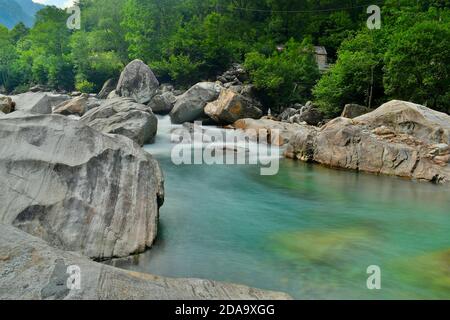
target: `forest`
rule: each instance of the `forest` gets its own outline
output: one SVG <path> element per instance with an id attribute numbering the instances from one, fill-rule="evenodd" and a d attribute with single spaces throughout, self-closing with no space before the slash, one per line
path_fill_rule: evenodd
<path id="1" fill-rule="evenodd" d="M 97 93 L 107 79 L 118 77 L 124 66 L 133 59 L 141 59 L 150 66 L 161 82 L 169 82 L 184 88 L 202 80 L 213 80 L 235 62 L 243 64 L 266 105 L 276 110 L 297 102 L 304 103 L 311 99 L 329 116 L 338 115 L 346 103 L 354 103 L 374 107 L 392 99 L 409 100 L 450 114 L 450 0 L 370 0 L 141 0 L 79 0 L 77 4 L 81 10 L 81 30 L 71 30 L 65 25 L 70 14 L 66 10 L 49 6 L 38 12 L 35 25 L 29 29 L 21 22 L 10 30 L 0 24 L 0 90 L 4 93 L 20 93 L 37 84 L 44 85 L 53 90 L 75 90 L 87 93 Z M 367 7 L 374 4 L 381 6 L 382 28 L 371 30 L 367 26 Z M 320 72 L 314 59 L 314 46 L 325 46 L 331 68 L 325 72 Z"/>

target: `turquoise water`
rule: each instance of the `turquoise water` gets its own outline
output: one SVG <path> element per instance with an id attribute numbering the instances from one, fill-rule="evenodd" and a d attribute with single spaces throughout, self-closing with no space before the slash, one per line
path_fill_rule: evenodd
<path id="1" fill-rule="evenodd" d="M 159 238 L 151 250 L 128 261 L 115 261 L 119 267 L 166 276 L 203 278 L 244 284 L 260 288 L 287 292 L 298 299 L 450 299 L 450 188 L 426 183 L 419 183 L 392 177 L 382 177 L 330 169 L 288 160 L 282 160 L 279 174 L 274 176 L 261 176 L 258 166 L 174 166 L 163 143 L 148 148 L 159 159 L 166 177 L 166 200 L 161 212 Z M 369 275 L 365 272 L 370 265 L 378 265 L 381 269 L 381 290 L 368 290 L 366 284 Z"/>

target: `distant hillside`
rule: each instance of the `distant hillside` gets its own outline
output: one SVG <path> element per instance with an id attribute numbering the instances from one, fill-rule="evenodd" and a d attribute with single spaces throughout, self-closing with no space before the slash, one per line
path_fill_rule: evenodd
<path id="1" fill-rule="evenodd" d="M 29 27 L 33 26 L 35 13 L 45 6 L 35 3 L 31 0 L 0 0 L 0 23 L 8 28 L 14 27 L 17 23 L 22 22 Z"/>

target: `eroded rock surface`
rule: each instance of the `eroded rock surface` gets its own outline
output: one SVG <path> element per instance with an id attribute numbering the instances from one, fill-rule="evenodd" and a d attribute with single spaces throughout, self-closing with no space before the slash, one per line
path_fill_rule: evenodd
<path id="1" fill-rule="evenodd" d="M 43 239 L 53 246 L 72 251 L 78 251 L 89 257 L 100 259 L 112 257 L 121 257 L 142 251 L 151 246 L 156 236 L 159 210 L 164 198 L 163 178 L 158 163 L 135 143 L 126 137 L 106 135 L 85 125 L 81 122 L 58 115 L 29 115 L 16 112 L 0 118 L 0 176 L 2 180 L 0 186 L 0 223 L 12 225 Z"/>
<path id="2" fill-rule="evenodd" d="M 329 166 L 379 174 L 384 174 L 442 183 L 450 181 L 450 155 L 449 140 L 450 116 L 435 111 L 419 105 L 401 101 L 391 101 L 372 112 L 352 120 L 347 118 L 336 118 L 321 128 L 297 133 L 293 138 L 287 150 L 286 155 L 292 158 L 315 162 Z"/>

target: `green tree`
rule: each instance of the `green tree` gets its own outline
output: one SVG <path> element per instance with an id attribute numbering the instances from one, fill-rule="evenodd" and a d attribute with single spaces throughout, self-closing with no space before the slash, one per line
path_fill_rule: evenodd
<path id="1" fill-rule="evenodd" d="M 332 116 L 340 115 L 346 103 L 355 103 L 373 107 L 383 101 L 384 92 L 382 80 L 383 70 L 383 58 L 385 43 L 383 33 L 372 31 L 365 31 L 358 34 L 354 37 L 344 42 L 339 51 L 338 60 L 328 73 L 323 76 L 313 90 L 316 101 L 319 106 L 327 115 Z"/>
<path id="2" fill-rule="evenodd" d="M 262 92 L 267 96 L 267 101 L 274 110 L 279 110 L 281 106 L 288 104 L 299 102 L 305 102 L 311 98 L 311 89 L 314 85 L 319 77 L 319 71 L 313 55 L 314 49 L 309 39 L 305 39 L 302 43 L 297 42 L 292 38 L 281 52 L 275 51 L 270 57 L 257 52 L 252 52 L 247 55 L 245 62 L 245 66 L 249 70 L 252 81 L 257 89 Z"/>
<path id="3" fill-rule="evenodd" d="M 445 111 L 450 111 L 450 34 L 450 23 L 446 23 L 437 21 L 426 21 L 417 24 L 408 29 L 400 31 L 393 35 L 388 48 L 385 58 L 385 72 L 384 79 L 386 94 L 391 98 L 401 99 L 413 101 L 417 103 L 424 104 L 434 109 Z"/>

